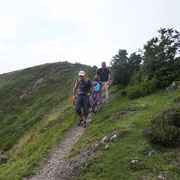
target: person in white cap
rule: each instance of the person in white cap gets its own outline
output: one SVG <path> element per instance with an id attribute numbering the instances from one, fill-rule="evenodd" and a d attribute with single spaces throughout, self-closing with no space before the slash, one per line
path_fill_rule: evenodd
<path id="1" fill-rule="evenodd" d="M 84 128 L 86 127 L 86 121 L 88 114 L 89 105 L 89 101 L 92 99 L 91 95 L 93 94 L 94 90 L 93 85 L 92 87 L 92 82 L 85 76 L 85 72 L 81 70 L 78 74 L 79 78 L 80 79 L 75 82 L 75 85 L 73 89 L 73 103 L 75 106 L 76 113 L 80 116 L 80 118 L 78 122 L 78 125 L 81 125 L 81 123 Z M 77 88 L 78 88 L 78 94 L 77 98 L 75 97 Z M 83 108 L 83 113 L 82 115 L 81 108 Z"/>

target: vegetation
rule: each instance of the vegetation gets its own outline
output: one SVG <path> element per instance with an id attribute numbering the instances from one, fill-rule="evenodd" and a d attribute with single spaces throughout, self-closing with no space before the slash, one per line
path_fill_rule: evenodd
<path id="1" fill-rule="evenodd" d="M 0 165 L 0 179 L 6 180 L 12 180 L 10 179 L 16 180 L 21 179 L 35 173 L 35 168 L 39 166 L 45 159 L 51 151 L 53 147 L 57 146 L 59 143 L 76 122 L 77 116 L 75 116 L 74 109 L 71 98 L 67 101 L 64 101 L 60 106 L 55 109 L 47 116 L 35 125 L 22 137 L 20 139 L 6 154 L 7 154 L 9 158 L 7 163 Z"/>
<path id="2" fill-rule="evenodd" d="M 111 61 L 112 70 L 113 74 L 113 82 L 114 84 L 118 84 L 119 83 L 124 85 L 128 85 L 128 82 L 129 84 L 131 78 L 139 69 L 140 64 L 142 60 L 141 56 L 138 53 L 138 55 L 135 53 L 131 54 L 129 58 L 127 56 L 127 51 L 125 50 L 119 50 L 118 54 L 114 56 L 112 60 Z"/>
<path id="3" fill-rule="evenodd" d="M 129 86 L 127 90 L 128 97 L 132 99 L 135 98 L 147 95 L 153 92 L 158 88 L 164 88 L 171 84 L 174 81 L 178 81 L 180 78 L 180 55 L 179 57 L 180 49 L 180 34 L 177 30 L 163 28 L 158 31 L 159 35 L 158 37 L 154 37 L 150 40 L 144 45 L 144 49 L 141 51 L 141 55 L 134 53 L 128 58 L 126 50 L 119 50 L 118 54 L 114 56 L 111 62 L 114 79 L 114 84 L 121 84 L 126 86 Z"/>
<path id="4" fill-rule="evenodd" d="M 84 134 L 80 139 L 72 151 L 70 157 L 72 159 L 85 151 L 92 148 L 94 144 L 100 142 L 106 136 L 118 131 L 127 131 L 128 133 L 122 137 L 116 138 L 112 144 L 111 143 L 107 149 L 105 146 L 101 146 L 94 152 L 97 154 L 93 160 L 87 161 L 79 167 L 81 169 L 80 178 L 87 179 L 158 179 L 160 173 L 164 179 L 180 179 L 179 170 L 179 145 L 175 148 L 166 148 L 162 147 L 157 144 L 152 144 L 144 137 L 143 132 L 145 127 L 151 124 L 151 118 L 156 114 L 163 111 L 165 108 L 169 107 L 172 102 L 178 95 L 179 91 L 164 92 L 166 91 L 162 90 L 145 97 L 132 100 L 130 100 L 126 97 L 120 96 L 120 92 L 117 92 L 111 96 L 110 106 L 102 105 L 98 113 L 93 117 L 92 121 L 88 126 Z M 146 106 L 135 111 L 132 109 L 145 104 Z M 114 87 L 110 90 L 114 91 Z M 129 112 L 131 108 L 133 111 Z"/>
<path id="5" fill-rule="evenodd" d="M 152 80 L 148 80 L 144 79 L 144 80 L 140 82 L 136 81 L 133 86 L 129 86 L 127 89 L 127 97 L 131 99 L 135 99 L 136 98 L 145 96 L 154 92 L 155 92 L 155 91 L 157 87 L 157 79 L 155 78 L 150 79 Z"/>
<path id="6" fill-rule="evenodd" d="M 9 75 L 8 79 L 3 81 L 3 77 L 0 76 L 2 82 L 0 86 L 0 95 L 1 99 L 0 104 L 1 115 L 0 128 L 0 150 L 5 151 L 10 150 L 14 144 L 18 142 L 19 138 L 23 136 L 25 132 L 29 130 L 33 125 L 40 121 L 53 110 L 56 106 L 60 104 L 69 97 L 72 93 L 72 89 L 75 81 L 78 77 L 77 75 L 79 70 L 83 69 L 92 76 L 94 70 L 89 67 L 83 65 L 77 64 L 70 64 L 65 62 L 61 63 L 48 64 L 15 72 Z"/>
<path id="7" fill-rule="evenodd" d="M 0 104 L 0 152 L 2 152 L 8 156 L 8 163 L 0 165 L 0 179 L 19 179 L 33 173 L 36 166 L 41 164 L 45 157 L 47 157 L 52 148 L 58 144 L 67 132 L 76 122 L 77 117 L 75 114 L 74 107 L 72 104 L 72 91 L 75 81 L 78 77 L 78 71 L 82 69 L 86 72 L 88 77 L 92 78 L 97 70 L 96 67 L 92 68 L 89 66 L 78 64 L 71 64 L 67 62 L 58 62 L 60 63 L 47 64 L 6 74 L 0 75 L 0 95 L 1 99 Z"/>
<path id="8" fill-rule="evenodd" d="M 148 128 L 145 129 L 145 135 L 149 138 L 151 142 L 160 144 L 166 146 L 170 147 L 171 146 L 179 146 L 180 144 L 180 100 L 178 99 L 179 102 L 176 103 L 172 105 L 168 108 L 163 111 L 162 115 L 157 115 L 152 119 L 151 124 Z"/>
<path id="9" fill-rule="evenodd" d="M 180 77 L 180 71 L 179 73 L 180 65 L 180 59 L 179 55 L 180 51 L 180 34 L 178 31 L 171 29 L 167 29 L 163 28 L 158 31 L 159 33 L 159 37 L 152 38 L 144 47 L 144 56 L 143 60 L 144 62 L 142 68 L 142 72 L 146 75 L 148 75 L 149 79 L 155 77 L 158 81 L 157 87 L 162 88 L 166 87 L 172 83 L 173 81 L 177 81 Z"/>
<path id="10" fill-rule="evenodd" d="M 153 38 L 145 45 L 141 55 L 134 53 L 128 57 L 126 50 L 119 50 L 118 54 L 114 56 L 111 62 L 111 67 L 113 75 L 113 85 L 111 89 L 110 105 L 107 106 L 103 104 L 93 118 L 83 135 L 73 149 L 69 157 L 69 161 L 75 157 L 80 157 L 80 154 L 93 147 L 94 144 L 101 142 L 104 136 L 108 136 L 115 132 L 127 132 L 122 136 L 117 137 L 110 145 L 106 147 L 102 145 L 97 148 L 95 154 L 95 158 L 78 167 L 80 178 L 91 179 L 157 179 L 158 175 L 162 174 L 165 179 L 179 179 L 179 162 L 180 140 L 179 119 L 179 89 L 167 92 L 161 89 L 167 86 L 173 81 L 178 81 L 180 77 L 180 58 L 178 53 L 180 52 L 180 33 L 172 29 L 160 29 L 158 37 Z M 72 89 L 77 78 L 78 71 L 84 70 L 89 78 L 92 80 L 97 70 L 96 66 L 92 67 L 76 63 L 72 64 L 67 62 L 58 62 L 60 63 L 47 64 L 0 75 L 0 155 L 4 153 L 8 158 L 7 162 L 0 164 L 0 179 L 6 180 L 18 180 L 33 174 L 38 166 L 39 167 L 48 156 L 52 149 L 57 146 L 75 124 L 77 119 L 72 102 Z M 176 97 L 174 106 L 171 104 Z M 125 86 L 127 89 L 118 90 Z M 146 137 L 143 135 L 144 129 Z"/>

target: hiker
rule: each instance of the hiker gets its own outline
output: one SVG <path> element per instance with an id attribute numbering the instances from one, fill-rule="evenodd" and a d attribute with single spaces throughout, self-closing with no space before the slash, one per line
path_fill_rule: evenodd
<path id="1" fill-rule="evenodd" d="M 92 96 L 93 101 L 95 101 L 97 98 L 98 93 L 100 89 L 100 83 L 99 85 L 98 80 L 99 79 L 95 78 L 93 84 L 94 88 L 94 92 Z"/>
<path id="2" fill-rule="evenodd" d="M 111 71 L 110 73 L 109 69 L 106 68 L 106 63 L 104 62 L 102 62 L 102 68 L 98 69 L 97 73 L 96 74 L 95 78 L 99 78 L 98 77 L 100 78 L 100 82 L 101 80 L 103 85 L 102 92 L 105 88 L 106 96 L 106 104 L 109 104 L 109 86 L 111 78 Z"/>
<path id="3" fill-rule="evenodd" d="M 73 90 L 73 104 L 75 105 L 75 109 L 78 116 L 79 114 L 80 120 L 79 118 L 78 124 L 80 127 L 81 123 L 84 128 L 86 127 L 86 121 L 88 114 L 89 107 L 89 103 L 92 99 L 91 93 L 92 95 L 94 91 L 93 85 L 92 87 L 92 82 L 85 76 L 85 72 L 81 70 L 78 74 L 79 76 L 79 80 L 76 81 Z M 78 94 L 77 99 L 75 96 L 77 88 L 78 88 Z M 81 108 L 83 108 L 83 113 L 82 115 Z"/>

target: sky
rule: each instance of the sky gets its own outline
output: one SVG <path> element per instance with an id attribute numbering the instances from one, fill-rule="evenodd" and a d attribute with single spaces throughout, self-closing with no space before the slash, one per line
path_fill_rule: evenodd
<path id="1" fill-rule="evenodd" d="M 68 61 L 72 63 L 76 62 L 93 66 L 94 65 L 100 67 L 102 61 L 105 61 L 109 66 L 112 57 L 118 53 L 119 49 L 126 49 L 129 55 L 143 48 L 144 44 L 153 37 L 158 36 L 158 30 L 161 28 L 173 28 L 180 31 L 180 13 L 179 9 L 180 5 L 180 0 L 0 0 L 0 74 L 38 65 L 48 63 L 63 61 Z"/>

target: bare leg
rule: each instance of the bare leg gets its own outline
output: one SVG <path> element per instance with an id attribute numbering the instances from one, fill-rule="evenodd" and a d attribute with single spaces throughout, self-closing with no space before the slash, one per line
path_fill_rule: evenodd
<path id="1" fill-rule="evenodd" d="M 105 85 L 106 98 L 107 99 L 109 99 L 109 86 L 107 85 Z"/>
<path id="2" fill-rule="evenodd" d="M 87 118 L 87 117 L 84 116 L 83 118 L 83 122 L 86 122 Z"/>

